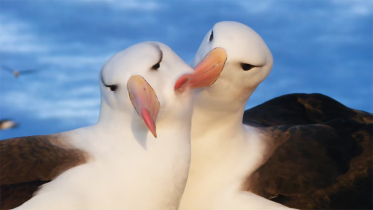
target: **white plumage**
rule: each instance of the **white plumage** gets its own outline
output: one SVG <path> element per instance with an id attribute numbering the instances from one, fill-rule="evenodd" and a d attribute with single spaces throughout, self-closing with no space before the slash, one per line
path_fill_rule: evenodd
<path id="1" fill-rule="evenodd" d="M 16 209 L 67 209 L 71 210 L 92 209 L 177 209 L 186 183 L 190 159 L 190 131 L 192 108 L 192 93 L 188 91 L 175 95 L 174 88 L 175 82 L 181 75 L 193 72 L 191 68 L 180 59 L 170 48 L 163 44 L 155 42 L 147 42 L 138 44 L 116 54 L 102 67 L 100 84 L 102 97 L 99 121 L 95 125 L 61 133 L 67 143 L 73 147 L 83 150 L 88 154 L 88 162 L 67 170 L 55 179 L 41 187 L 34 197 Z M 134 75 L 140 75 L 150 84 L 157 96 L 161 107 L 156 122 L 157 139 L 151 133 L 141 117 L 132 106 L 127 87 L 127 81 Z M 116 85 L 115 91 L 104 85 Z M 158 63 L 160 68 L 151 68 Z"/>
<path id="2" fill-rule="evenodd" d="M 255 128 L 243 125 L 242 120 L 245 104 L 255 89 L 268 75 L 272 67 L 273 59 L 270 51 L 259 35 L 248 26 L 235 22 L 228 21 L 215 24 L 212 30 L 207 33 L 200 46 L 193 61 L 192 66 L 199 64 L 208 51 L 217 47 L 221 47 L 227 51 L 227 59 L 220 77 L 211 87 L 205 88 L 196 96 L 192 121 L 192 154 L 191 165 L 186 189 L 180 206 L 182 210 L 212 209 L 216 210 L 231 209 L 281 209 L 286 207 L 256 195 L 243 189 L 245 182 L 249 175 L 263 163 L 268 145 L 262 139 L 261 134 L 257 132 Z"/>

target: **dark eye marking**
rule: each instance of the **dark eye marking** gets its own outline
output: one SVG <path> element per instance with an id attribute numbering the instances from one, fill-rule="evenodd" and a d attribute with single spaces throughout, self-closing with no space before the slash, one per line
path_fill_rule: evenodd
<path id="1" fill-rule="evenodd" d="M 156 63 L 158 64 L 153 65 L 151 69 L 156 70 L 160 67 L 160 63 Z"/>
<path id="2" fill-rule="evenodd" d="M 209 38 L 210 43 L 213 39 L 213 32 L 212 30 Z"/>
<path id="3" fill-rule="evenodd" d="M 256 66 L 249 64 L 245 63 L 241 63 L 241 66 L 244 71 L 247 71 L 255 67 L 256 67 Z"/>
<path id="4" fill-rule="evenodd" d="M 117 89 L 117 85 L 109 85 L 105 87 L 109 87 L 111 91 L 115 91 Z"/>
<path id="5" fill-rule="evenodd" d="M 118 85 L 106 85 L 103 80 L 102 73 L 101 75 L 101 81 L 105 87 L 111 88 L 110 89 L 111 91 L 115 91 L 118 87 Z"/>
<path id="6" fill-rule="evenodd" d="M 163 52 L 160 48 L 159 46 L 155 45 L 154 45 L 158 50 L 160 54 L 159 58 L 160 56 L 160 58 L 158 62 L 150 68 L 153 70 L 158 70 L 160 68 L 160 64 L 163 58 Z"/>

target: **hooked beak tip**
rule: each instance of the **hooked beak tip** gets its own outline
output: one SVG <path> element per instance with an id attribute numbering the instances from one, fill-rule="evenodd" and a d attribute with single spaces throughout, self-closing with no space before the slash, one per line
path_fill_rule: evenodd
<path id="1" fill-rule="evenodd" d="M 182 75 L 176 82 L 174 87 L 174 91 L 177 93 L 180 93 L 184 92 L 185 89 L 190 79 L 190 75 L 192 74 L 184 74 L 186 75 Z"/>
<path id="2" fill-rule="evenodd" d="M 144 108 L 141 111 L 141 115 L 145 123 L 155 138 L 157 138 L 156 130 L 156 126 L 154 120 L 151 115 L 148 109 Z"/>

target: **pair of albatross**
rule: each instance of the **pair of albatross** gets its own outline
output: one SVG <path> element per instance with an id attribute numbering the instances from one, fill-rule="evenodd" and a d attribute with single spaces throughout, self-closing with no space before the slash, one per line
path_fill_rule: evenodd
<path id="1" fill-rule="evenodd" d="M 161 109 L 159 117 L 154 119 L 155 111 L 144 114 L 134 105 L 144 120 L 128 110 L 129 99 L 114 92 L 125 91 L 122 87 L 129 77 L 120 77 L 122 82 L 118 85 L 117 75 L 120 70 L 108 70 L 115 66 L 121 66 L 120 62 L 110 65 L 115 59 L 110 60 L 102 69 L 102 104 L 99 122 L 94 126 L 56 135 L 13 139 L 1 144 L 1 177 L 2 205 L 5 198 L 11 202 L 31 195 L 42 183 L 50 182 L 41 187 L 33 198 L 20 207 L 25 207 L 34 200 L 35 205 L 44 204 L 51 208 L 58 205 L 54 202 L 46 202 L 50 197 L 62 203 L 72 199 L 76 209 L 105 206 L 107 210 L 111 207 L 159 209 L 176 209 L 185 186 L 179 209 L 283 209 L 287 208 L 328 209 L 368 209 L 372 207 L 372 114 L 348 108 L 329 97 L 319 94 L 292 94 L 279 97 L 246 111 L 245 104 L 255 89 L 269 74 L 273 61 L 271 53 L 259 35 L 244 24 L 229 21 L 217 23 L 205 36 L 192 64 L 195 68 L 195 73 L 179 77 L 182 72 L 173 78 L 168 89 L 171 100 L 159 100 Z M 175 56 L 163 56 L 162 62 L 154 60 L 151 69 L 163 67 L 174 70 Z M 158 96 L 158 86 L 166 81 L 152 79 L 157 73 L 150 71 L 143 75 Z M 191 123 L 191 156 L 190 169 L 187 175 L 189 145 L 182 133 L 189 129 L 191 108 L 193 112 Z M 218 67 L 224 58 L 221 53 L 205 55 L 215 48 L 226 53 L 226 62 L 219 78 L 209 87 L 210 82 L 217 78 Z M 195 98 L 193 103 L 181 96 L 190 94 L 188 89 L 201 88 L 193 93 Z M 156 123 L 158 139 L 152 139 L 143 121 L 148 125 L 150 131 L 154 132 Z M 162 138 L 175 140 L 163 144 L 156 146 L 157 140 Z M 118 126 L 124 118 L 119 116 L 125 116 L 132 121 L 124 126 Z M 204 75 L 210 77 L 205 85 L 196 85 L 205 79 Z M 151 58 L 148 50 L 141 51 L 147 59 Z M 53 191 L 65 193 L 66 197 L 56 196 Z M 47 152 L 51 159 L 46 159 L 40 151 Z M 170 129 L 166 119 L 173 119 Z M 97 128 L 104 129 L 108 134 L 104 135 Z M 139 99 L 133 98 L 132 102 L 136 104 Z M 147 169 L 150 164 L 152 170 L 149 174 Z M 118 95 L 111 95 L 109 89 Z M 164 53 L 166 47 L 160 47 Z M 117 167 L 129 167 L 122 170 Z M 181 111 L 175 114 L 174 109 Z M 129 55 L 131 61 L 136 60 Z M 78 172 L 86 169 L 85 173 Z M 87 188 L 92 187 L 91 193 Z M 214 74 L 209 71 L 215 69 Z M 129 139 L 136 139 L 129 143 Z"/>

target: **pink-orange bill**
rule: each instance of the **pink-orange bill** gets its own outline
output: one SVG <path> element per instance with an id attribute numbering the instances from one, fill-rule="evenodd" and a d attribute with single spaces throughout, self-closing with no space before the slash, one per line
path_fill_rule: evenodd
<path id="1" fill-rule="evenodd" d="M 174 88 L 175 92 L 183 92 L 186 88 L 193 89 L 211 86 L 219 77 L 224 67 L 225 62 L 227 58 L 227 53 L 223 48 L 217 47 L 210 51 L 195 68 L 195 72 L 191 74 L 186 74 L 180 77 L 176 82 Z"/>
<path id="2" fill-rule="evenodd" d="M 127 87 L 132 104 L 135 108 L 137 112 L 143 119 L 145 123 L 155 138 L 157 138 L 155 121 L 156 121 L 160 108 L 160 104 L 157 97 L 155 92 L 153 89 L 142 76 L 134 75 L 129 79 L 127 83 Z"/>

